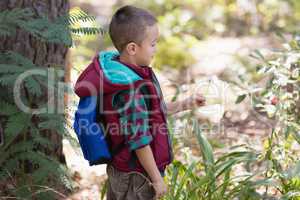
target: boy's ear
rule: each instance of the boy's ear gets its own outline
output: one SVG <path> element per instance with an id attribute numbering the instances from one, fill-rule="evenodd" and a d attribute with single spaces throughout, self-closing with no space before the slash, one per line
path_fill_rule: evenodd
<path id="1" fill-rule="evenodd" d="M 137 48 L 137 44 L 133 42 L 131 42 L 127 44 L 126 49 L 127 53 L 132 56 L 136 54 Z"/>

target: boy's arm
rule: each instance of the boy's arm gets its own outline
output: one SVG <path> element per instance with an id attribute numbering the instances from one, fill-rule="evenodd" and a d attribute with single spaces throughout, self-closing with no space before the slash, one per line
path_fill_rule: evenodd
<path id="1" fill-rule="evenodd" d="M 126 140 L 129 146 L 129 150 L 135 152 L 141 164 L 149 176 L 152 182 L 156 195 L 156 199 L 160 197 L 166 193 L 167 189 L 166 185 L 165 185 L 155 161 L 152 150 L 149 145 L 153 139 L 153 138 L 150 132 L 150 128 L 148 122 L 149 119 L 147 107 L 144 99 L 142 95 L 138 93 L 134 95 L 134 98 L 132 99 L 127 91 L 124 91 L 115 96 L 114 100 L 114 106 L 119 110 L 120 118 L 120 122 L 124 132 Z M 124 109 L 124 105 L 129 102 L 129 106 Z"/>
<path id="2" fill-rule="evenodd" d="M 147 173 L 150 177 L 152 182 L 158 182 L 162 181 L 162 178 L 160 173 L 156 165 L 154 157 L 151 149 L 149 145 L 147 145 L 139 149 L 135 150 L 137 156 L 141 164 Z"/>
<path id="3" fill-rule="evenodd" d="M 169 115 L 171 115 L 176 113 L 179 112 L 183 111 L 188 109 L 187 105 L 185 101 L 186 100 L 184 100 L 180 101 L 170 102 L 166 103 L 167 109 L 168 116 Z"/>
<path id="4" fill-rule="evenodd" d="M 191 109 L 198 106 L 204 106 L 205 104 L 205 98 L 199 93 L 194 94 L 196 95 L 191 95 L 191 96 L 183 100 L 172 102 L 166 103 L 167 109 L 168 116 L 176 113 L 179 112 L 186 110 Z"/>
<path id="5" fill-rule="evenodd" d="M 135 151 L 138 158 L 141 164 L 147 173 L 149 175 L 152 182 L 152 185 L 155 191 L 155 198 L 153 199 L 158 199 L 165 195 L 167 192 L 167 187 L 162 177 L 161 176 L 156 164 L 155 161 L 152 151 L 149 145 L 147 145 L 143 147 L 136 150 Z"/>

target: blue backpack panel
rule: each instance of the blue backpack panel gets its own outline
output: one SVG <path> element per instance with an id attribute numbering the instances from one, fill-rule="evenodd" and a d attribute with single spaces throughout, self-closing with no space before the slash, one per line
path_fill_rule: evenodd
<path id="1" fill-rule="evenodd" d="M 79 104 L 75 116 L 74 124 L 73 126 L 78 138 L 83 154 L 85 159 L 89 161 L 89 166 L 93 165 L 107 163 L 111 160 L 112 156 L 107 142 L 106 140 L 106 136 L 102 127 L 101 123 L 97 122 L 97 96 L 90 96 L 88 97 L 80 98 Z"/>

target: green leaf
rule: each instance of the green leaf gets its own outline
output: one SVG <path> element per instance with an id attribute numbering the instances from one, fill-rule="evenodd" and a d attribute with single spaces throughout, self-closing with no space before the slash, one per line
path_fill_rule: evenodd
<path id="1" fill-rule="evenodd" d="M 10 86 L 14 86 L 14 84 L 19 75 L 20 74 L 8 74 L 10 75 L 1 76 L 0 79 L 0 85 L 4 86 L 5 87 Z"/>
<path id="2" fill-rule="evenodd" d="M 200 147 L 201 153 L 203 157 L 206 174 L 206 176 L 208 176 L 211 182 L 210 181 L 211 186 L 209 192 L 209 198 L 211 198 L 212 192 L 216 187 L 216 175 L 215 177 L 216 172 L 214 160 L 213 152 L 212 148 L 210 144 L 206 138 L 202 133 L 197 121 L 194 124 L 194 130 L 195 130 L 198 141 Z"/>
<path id="3" fill-rule="evenodd" d="M 244 94 L 243 95 L 239 95 L 238 98 L 237 98 L 235 103 L 238 104 L 242 102 L 246 97 L 248 95 Z"/>
<path id="4" fill-rule="evenodd" d="M 48 41 L 46 42 L 57 43 L 62 43 L 68 46 L 71 46 L 72 44 L 72 40 L 69 28 L 66 25 L 62 24 L 50 24 L 50 26 L 42 33 L 41 37 Z"/>
<path id="5" fill-rule="evenodd" d="M 81 35 L 95 35 L 103 32 L 104 31 L 100 28 L 92 27 L 83 27 L 79 28 L 71 28 L 71 32 L 74 34 Z"/>
<path id="6" fill-rule="evenodd" d="M 180 163 L 177 161 L 178 162 L 174 162 L 172 168 L 172 173 L 171 184 L 172 188 L 171 186 L 171 193 L 169 194 L 175 195 L 175 190 L 177 183 L 179 172 L 180 165 L 178 165 L 182 163 Z"/>
<path id="7" fill-rule="evenodd" d="M 32 95 L 38 97 L 40 97 L 42 94 L 41 86 L 39 82 L 34 79 L 34 78 L 30 76 L 28 77 L 24 80 L 25 84 L 25 86 L 28 90 L 31 96 Z"/>
<path id="8" fill-rule="evenodd" d="M 0 36 L 6 36 L 15 35 L 16 31 L 17 28 L 21 25 L 25 24 L 27 20 L 31 19 L 33 15 L 32 11 L 29 9 L 28 8 L 24 9 L 19 8 L 15 8 L 11 10 L 5 10 L 0 12 Z"/>
<path id="9" fill-rule="evenodd" d="M 93 16 L 91 16 L 84 12 L 81 8 L 77 7 L 73 8 L 72 8 L 69 13 L 68 21 L 70 25 L 74 25 L 78 22 L 93 22 L 97 19 Z"/>
<path id="10" fill-rule="evenodd" d="M 0 74 L 15 73 L 20 73 L 25 71 L 25 69 L 21 67 L 16 65 L 4 64 L 0 64 Z"/>
<path id="11" fill-rule="evenodd" d="M 16 106 L 0 100 L 0 114 L 3 115 L 12 115 L 18 113 L 16 112 L 20 112 L 19 111 Z"/>
<path id="12" fill-rule="evenodd" d="M 221 156 L 216 162 L 216 164 L 220 163 L 221 161 L 225 161 L 227 159 L 233 159 L 244 158 L 244 160 L 248 160 L 250 159 L 255 160 L 255 156 L 257 155 L 253 152 L 247 151 L 233 151 L 235 152 L 226 153 L 226 154 Z"/>
<path id="13" fill-rule="evenodd" d="M 287 41 L 282 32 L 277 30 L 275 30 L 275 35 L 280 38 L 283 42 L 286 42 Z"/>
<path id="14" fill-rule="evenodd" d="M 256 69 L 257 74 L 262 75 L 266 72 L 269 67 L 265 65 L 263 66 L 258 66 Z"/>
<path id="15" fill-rule="evenodd" d="M 22 67 L 23 68 L 27 69 L 31 69 L 36 67 L 31 60 L 27 58 L 20 54 L 13 51 L 9 51 L 4 54 L 3 54 L 0 56 L 4 58 L 4 61 L 18 65 Z"/>
<path id="16" fill-rule="evenodd" d="M 256 59 L 258 59 L 264 61 L 265 61 L 265 59 L 261 52 L 260 51 L 256 49 L 255 51 L 254 49 L 254 52 L 250 54 L 250 57 L 252 57 Z"/>
<path id="17" fill-rule="evenodd" d="M 198 124 L 196 122 L 194 126 L 194 127 L 196 131 L 196 135 L 198 140 L 203 157 L 206 164 L 213 165 L 214 163 L 214 158 L 212 148 L 208 141 L 201 132 L 201 130 Z"/>
<path id="18" fill-rule="evenodd" d="M 105 195 L 107 192 L 108 183 L 108 179 L 106 180 L 105 181 L 100 192 L 100 199 L 103 200 L 104 200 L 104 199 L 106 195 Z"/>
<path id="19" fill-rule="evenodd" d="M 0 159 L 0 165 L 4 165 L 2 164 L 7 161 L 11 156 L 17 157 L 17 154 L 20 153 L 25 152 L 32 151 L 34 147 L 34 143 L 31 141 L 20 141 L 22 142 L 18 142 L 18 144 L 13 147 L 10 148 L 6 151 L 0 151 L 3 155 Z"/>
<path id="20" fill-rule="evenodd" d="M 53 130 L 57 132 L 62 135 L 64 135 L 65 131 L 64 122 L 60 120 L 59 121 L 59 117 L 58 119 L 50 119 L 43 121 L 38 124 L 39 129 L 42 130 Z"/>
<path id="21" fill-rule="evenodd" d="M 219 196 L 224 197 L 225 193 L 227 189 L 230 184 L 230 176 L 231 170 L 227 170 L 224 176 L 223 183 L 221 189 L 221 195 Z"/>
<path id="22" fill-rule="evenodd" d="M 52 149 L 54 148 L 54 145 L 49 138 L 42 136 L 39 129 L 31 127 L 30 129 L 31 137 L 32 135 L 32 140 L 36 146 L 37 144 L 42 146 L 45 147 Z"/>
<path id="23" fill-rule="evenodd" d="M 184 189 L 184 185 L 186 185 L 186 182 L 193 172 L 194 169 L 196 165 L 196 163 L 191 163 L 193 164 L 189 165 L 188 169 L 184 171 L 184 174 L 180 181 L 179 185 L 177 189 L 176 194 L 174 198 L 175 199 L 179 199 L 180 195 L 184 192 L 183 189 Z"/>
<path id="24" fill-rule="evenodd" d="M 239 162 L 238 161 L 237 159 L 231 159 L 229 160 L 228 160 L 219 164 L 220 165 L 216 166 L 216 178 L 217 178 L 225 173 L 226 174 L 228 172 L 230 172 L 233 166 L 234 165 Z"/>
<path id="25" fill-rule="evenodd" d="M 4 132 L 4 139 L 5 143 L 3 148 L 6 149 L 16 137 L 28 127 L 31 119 L 31 116 L 27 114 L 23 113 L 18 113 L 18 114 L 10 116 L 7 122 Z"/>

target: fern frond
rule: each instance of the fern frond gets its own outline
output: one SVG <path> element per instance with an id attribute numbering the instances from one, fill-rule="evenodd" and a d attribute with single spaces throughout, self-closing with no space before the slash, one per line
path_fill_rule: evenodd
<path id="1" fill-rule="evenodd" d="M 39 69 L 38 68 L 36 65 L 35 66 L 31 60 L 25 57 L 18 53 L 11 51 L 7 51 L 6 53 L 0 54 L 0 63 L 7 64 L 11 64 L 19 66 L 26 69 L 31 69 L 35 68 Z"/>
<path id="2" fill-rule="evenodd" d="M 16 106 L 0 100 L 0 114 L 3 115 L 10 115 L 15 114 L 19 111 Z"/>
<path id="3" fill-rule="evenodd" d="M 50 23 L 48 20 L 47 22 L 43 22 L 47 24 L 48 24 L 47 28 L 44 30 L 39 31 L 40 34 L 39 37 L 51 43 L 62 43 L 68 46 L 71 46 L 72 44 L 72 39 L 69 28 L 67 24 L 59 23 Z"/>
<path id="4" fill-rule="evenodd" d="M 53 130 L 60 134 L 60 135 L 64 135 L 65 131 L 64 133 L 64 126 L 62 121 L 56 119 L 56 120 L 51 119 L 49 120 L 45 120 L 47 121 L 40 122 L 38 126 L 40 130 Z"/>
<path id="5" fill-rule="evenodd" d="M 53 25 L 51 23 L 46 16 L 42 16 L 38 18 L 36 18 L 26 22 L 25 24 L 21 25 L 21 28 L 25 30 L 35 37 L 41 39 L 48 39 L 43 37 L 44 32 L 48 30 L 46 29 L 49 29 L 49 26 Z"/>
<path id="6" fill-rule="evenodd" d="M 15 34 L 15 29 L 9 26 L 5 26 L 1 24 L 0 25 L 0 35 L 3 36 L 9 36 L 13 34 Z"/>
<path id="7" fill-rule="evenodd" d="M 75 7 L 71 9 L 69 13 L 69 25 L 74 25 L 79 22 L 93 22 L 97 19 L 93 16 L 91 16 L 89 15 L 80 8 L 79 7 Z"/>
<path id="8" fill-rule="evenodd" d="M 6 159 L 4 163 L 3 161 L 1 164 L 1 170 L 5 171 L 6 173 L 6 175 L 13 174 L 14 174 L 14 172 L 19 166 L 19 158 L 17 157 L 11 157 L 10 159 Z"/>
<path id="9" fill-rule="evenodd" d="M 20 112 L 19 114 L 13 115 L 9 117 L 4 130 L 4 140 L 5 142 L 3 147 L 0 148 L 6 149 L 16 138 L 16 137 L 28 127 L 31 119 L 31 116 L 27 114 Z"/>
<path id="10" fill-rule="evenodd" d="M 36 182 L 37 183 L 43 183 L 45 179 L 45 177 L 49 177 L 49 175 L 52 176 L 56 177 L 59 172 L 60 164 L 55 163 L 50 160 L 44 159 L 45 160 L 40 160 L 39 165 L 39 169 L 36 170 L 32 175 L 32 176 Z"/>
<path id="11" fill-rule="evenodd" d="M 15 82 L 19 75 L 20 74 L 8 74 L 4 76 L 2 75 L 0 78 L 0 85 L 5 86 L 3 87 L 13 86 Z"/>
<path id="12" fill-rule="evenodd" d="M 47 160 L 46 163 L 44 159 L 43 161 L 39 163 L 39 169 L 36 170 L 32 175 L 32 176 L 36 182 L 36 183 L 40 183 L 42 184 L 45 179 L 45 177 L 50 177 L 48 176 L 59 178 L 57 179 L 62 179 L 63 176 L 64 178 L 64 174 L 68 174 L 67 173 L 65 169 L 63 169 L 62 165 L 58 163 L 54 163 L 50 160 Z"/>
<path id="13" fill-rule="evenodd" d="M 38 166 L 43 165 L 43 166 L 48 165 L 53 166 L 53 161 L 48 159 L 48 156 L 43 154 L 43 153 L 36 151 L 32 151 L 31 150 L 27 151 L 21 152 L 2 163 L 1 168 L 6 171 L 12 174 L 16 174 L 16 172 L 19 172 L 20 174 L 20 170 L 22 170 L 19 165 L 20 161 L 29 160 L 34 165 Z"/>
<path id="14" fill-rule="evenodd" d="M 72 9 L 67 15 L 59 17 L 55 21 L 50 21 L 47 17 L 43 16 L 35 17 L 30 9 L 14 9 L 10 11 L 7 10 L 0 12 L 0 36 L 8 36 L 16 33 L 17 27 L 25 30 L 35 37 L 46 42 L 55 43 L 62 43 L 70 47 L 72 44 L 72 37 L 71 33 L 76 34 L 83 34 L 88 35 L 95 34 L 104 33 L 103 29 L 95 27 L 82 27 L 81 23 L 90 22 L 95 22 L 97 18 L 89 15 L 77 7 Z"/>
<path id="15" fill-rule="evenodd" d="M 27 8 L 15 8 L 11 10 L 5 10 L 4 12 L 4 16 L 3 20 L 8 20 L 15 21 L 18 23 L 23 23 L 25 18 L 26 19 L 33 17 L 33 13 L 31 9 Z M 3 22 L 5 21 L 1 21 Z"/>
<path id="16" fill-rule="evenodd" d="M 35 145 L 40 145 L 47 148 L 53 148 L 54 146 L 54 145 L 49 138 L 43 137 L 40 132 L 41 131 L 36 128 L 32 127 L 31 126 L 30 131 L 32 137 L 32 141 L 33 141 Z"/>
<path id="17" fill-rule="evenodd" d="M 65 119 L 63 114 L 51 114 L 45 113 L 47 114 L 39 114 L 40 121 L 38 125 L 38 129 L 41 130 L 51 130 L 55 131 L 62 136 L 66 133 L 66 130 L 64 125 Z"/>
<path id="18" fill-rule="evenodd" d="M 8 36 L 13 35 L 16 33 L 16 29 L 24 24 L 30 19 L 33 17 L 33 12 L 29 9 L 24 9 L 16 8 L 12 10 L 5 10 L 1 12 L 0 13 L 0 36 Z"/>
<path id="19" fill-rule="evenodd" d="M 71 28 L 71 32 L 74 34 L 79 35 L 93 35 L 101 33 L 102 35 L 103 31 L 101 28 L 91 27 L 82 27 L 80 28 Z"/>
<path id="20" fill-rule="evenodd" d="M 18 157 L 18 155 L 16 154 L 24 152 L 33 151 L 34 147 L 34 143 L 31 141 L 22 141 L 20 142 L 12 148 L 10 148 L 6 151 L 2 151 L 2 148 L 0 152 L 4 154 L 1 155 L 3 155 L 0 159 L 0 165 L 2 166 L 4 162 L 5 162 L 11 158 L 9 157 Z"/>
<path id="21" fill-rule="evenodd" d="M 30 95 L 34 96 L 39 97 L 43 94 L 42 91 L 40 83 L 34 79 L 35 78 L 28 76 L 30 77 L 27 77 L 24 81 L 25 83 L 25 87 L 29 90 L 27 91 L 31 94 Z"/>
<path id="22" fill-rule="evenodd" d="M 0 64 L 0 74 L 15 73 L 21 73 L 25 71 L 25 69 L 19 66 L 10 64 Z"/>
<path id="23" fill-rule="evenodd" d="M 54 43 L 62 43 L 70 47 L 72 44 L 72 38 L 70 32 L 69 27 L 66 26 L 62 24 L 52 24 L 49 28 L 48 30 L 43 33 L 43 37 L 49 42 Z"/>

